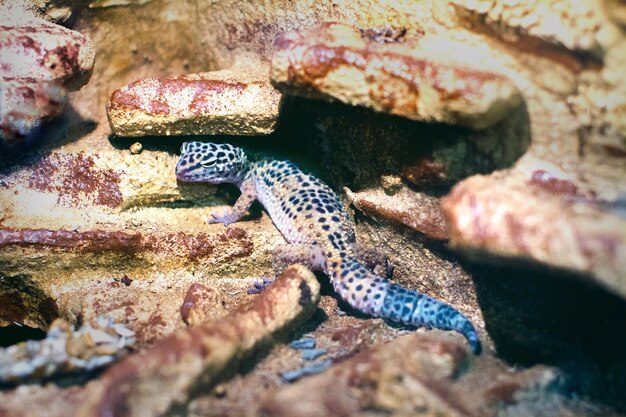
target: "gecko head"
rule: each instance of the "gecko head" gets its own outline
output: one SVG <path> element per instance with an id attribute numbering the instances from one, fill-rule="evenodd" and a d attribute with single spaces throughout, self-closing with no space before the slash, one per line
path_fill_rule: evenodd
<path id="1" fill-rule="evenodd" d="M 221 144 L 201 142 L 184 142 L 181 147 L 181 156 L 176 167 L 176 175 L 178 180 L 186 182 L 233 183 L 237 183 L 243 180 L 247 173 L 248 163 L 244 151 L 240 148 L 227 144 Z"/>

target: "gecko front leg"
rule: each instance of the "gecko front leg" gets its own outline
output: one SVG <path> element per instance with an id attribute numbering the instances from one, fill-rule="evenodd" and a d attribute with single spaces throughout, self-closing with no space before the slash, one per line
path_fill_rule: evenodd
<path id="1" fill-rule="evenodd" d="M 241 194 L 231 209 L 225 209 L 222 216 L 214 212 L 210 214 L 212 218 L 207 219 L 207 223 L 222 223 L 227 226 L 237 221 L 246 214 L 252 204 L 256 199 L 256 190 L 252 179 L 248 178 L 242 182 L 240 186 Z"/>

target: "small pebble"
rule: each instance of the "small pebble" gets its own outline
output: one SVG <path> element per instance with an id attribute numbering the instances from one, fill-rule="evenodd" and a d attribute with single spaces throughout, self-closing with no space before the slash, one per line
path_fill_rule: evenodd
<path id="1" fill-rule="evenodd" d="M 297 340 L 290 343 L 290 347 L 294 349 L 310 349 L 315 348 L 316 342 L 317 341 L 313 338 L 304 338 Z"/>
<path id="2" fill-rule="evenodd" d="M 323 355 L 327 353 L 327 349 L 321 348 L 317 349 L 307 349 L 302 351 L 301 357 L 303 360 L 310 361 L 314 360 Z"/>
<path id="3" fill-rule="evenodd" d="M 299 379 L 304 376 L 317 374 L 322 372 L 327 369 L 332 365 L 332 359 L 329 359 L 313 364 L 307 367 L 305 367 L 292 371 L 285 372 L 281 374 L 282 382 L 290 383 L 295 381 Z"/>
<path id="4" fill-rule="evenodd" d="M 132 144 L 129 149 L 131 154 L 135 155 L 141 153 L 142 151 L 142 145 L 140 142 L 136 142 Z"/>

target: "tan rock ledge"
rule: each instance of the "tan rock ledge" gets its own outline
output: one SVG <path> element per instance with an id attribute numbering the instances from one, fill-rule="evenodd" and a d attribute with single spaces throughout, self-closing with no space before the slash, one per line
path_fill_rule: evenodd
<path id="1" fill-rule="evenodd" d="M 450 228 L 450 240 L 452 245 L 470 252 L 486 252 L 503 258 L 526 260 L 587 275 L 626 298 L 626 219 L 618 214 L 619 205 L 596 201 L 593 195 L 587 195 L 580 191 L 581 187 L 571 180 L 543 170 L 536 170 L 528 175 L 513 171 L 496 173 L 490 176 L 476 176 L 462 182 L 441 202 Z"/>
<path id="2" fill-rule="evenodd" d="M 271 76 L 272 82 L 283 91 L 307 97 L 336 100 L 350 104 L 368 107 L 378 111 L 405 117 L 413 120 L 442 122 L 461 125 L 477 129 L 489 127 L 499 121 L 521 102 L 518 90 L 508 79 L 500 75 L 440 60 L 440 54 L 424 53 L 410 43 L 380 43 L 353 27 L 337 23 L 325 23 L 313 29 L 285 34 L 277 38 L 272 59 Z"/>
<path id="3" fill-rule="evenodd" d="M 609 21 L 603 0 L 559 0 L 547 2 L 542 0 L 524 1 L 490 0 L 449 0 L 461 19 L 478 29 L 496 34 L 506 40 L 518 43 L 535 44 L 535 48 L 540 52 L 542 48 L 548 48 L 550 43 L 576 52 L 582 52 L 601 59 L 606 49 L 616 38 L 618 29 Z M 539 46 L 534 40 L 545 43 Z"/>
<path id="4" fill-rule="evenodd" d="M 113 133 L 119 136 L 176 135 L 265 135 L 273 132 L 277 122 L 281 96 L 263 77 L 227 71 L 193 74 L 173 78 L 150 78 L 137 81 L 113 92 L 107 105 L 107 114 Z"/>

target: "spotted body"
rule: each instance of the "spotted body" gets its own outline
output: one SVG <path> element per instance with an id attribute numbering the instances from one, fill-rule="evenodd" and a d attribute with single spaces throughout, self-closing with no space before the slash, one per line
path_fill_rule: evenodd
<path id="1" fill-rule="evenodd" d="M 356 243 L 353 222 L 333 190 L 314 176 L 304 173 L 290 161 L 264 160 L 250 163 L 242 149 L 226 144 L 186 142 L 181 146 L 181 157 L 177 165 L 176 174 L 179 180 L 189 182 L 234 183 L 241 189 L 241 195 L 233 207 L 220 215 L 214 214 L 209 222 L 229 225 L 242 217 L 255 200 L 260 201 L 277 227 L 290 244 L 280 245 L 273 251 L 275 267 L 277 272 L 289 263 L 302 263 L 315 270 L 321 270 L 328 275 L 336 292 L 353 307 L 367 314 L 414 326 L 422 326 L 460 331 L 467 339 L 473 351 L 480 352 L 480 342 L 471 322 L 454 308 L 428 296 L 392 283 L 380 273 L 381 259 L 371 261 L 377 256 L 368 256 Z M 377 264 L 376 273 L 370 268 Z"/>

